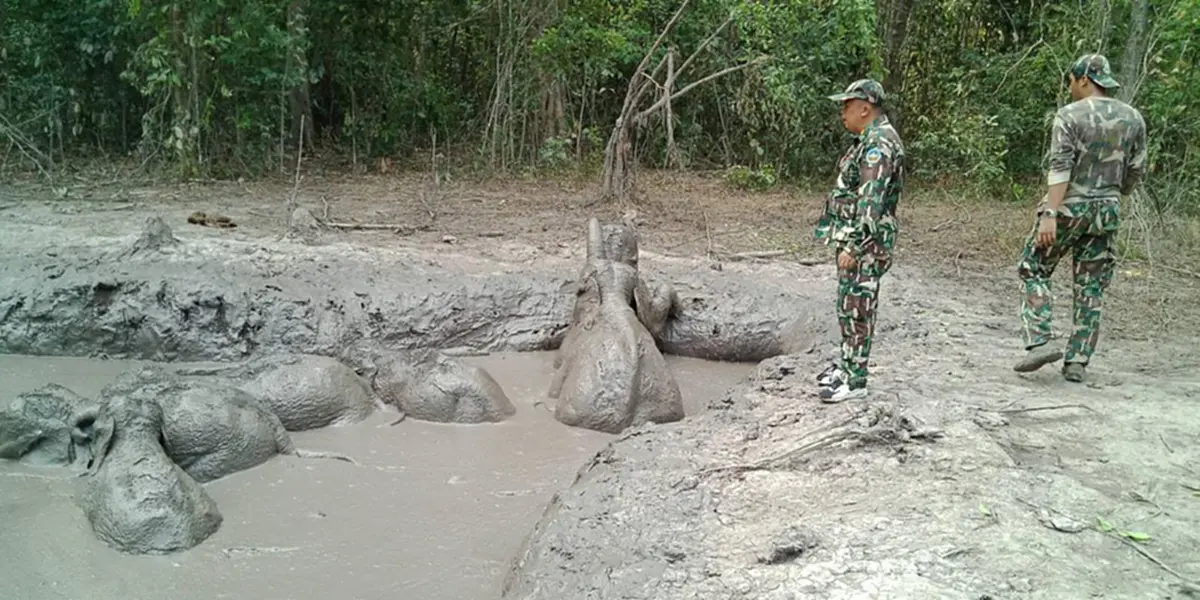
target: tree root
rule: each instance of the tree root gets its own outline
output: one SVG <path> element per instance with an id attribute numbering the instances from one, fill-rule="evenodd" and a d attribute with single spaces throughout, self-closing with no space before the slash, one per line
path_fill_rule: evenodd
<path id="1" fill-rule="evenodd" d="M 910 418 L 884 407 L 870 407 L 841 422 L 812 431 L 800 437 L 804 442 L 797 446 L 754 462 L 713 467 L 701 470 L 699 475 L 707 475 L 722 472 L 740 473 L 761 470 L 772 470 L 782 468 L 799 458 L 822 449 L 847 441 L 871 442 L 892 445 L 904 444 L 914 440 L 933 440 L 945 436 L 942 430 L 918 428 Z"/>

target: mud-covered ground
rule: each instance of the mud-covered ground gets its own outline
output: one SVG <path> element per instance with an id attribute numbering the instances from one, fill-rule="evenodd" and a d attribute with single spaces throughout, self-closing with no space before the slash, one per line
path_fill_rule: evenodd
<path id="1" fill-rule="evenodd" d="M 812 377 L 832 348 L 829 327 L 814 329 L 821 350 L 765 360 L 751 383 L 735 388 L 707 412 L 681 423 L 631 430 L 582 468 L 576 483 L 556 496 L 510 572 L 505 598 L 1180 598 L 1200 576 L 1200 389 L 1193 282 L 1189 275 L 1125 261 L 1111 292 L 1101 344 L 1084 385 L 1064 382 L 1054 366 L 1027 376 L 1010 371 L 1020 352 L 1014 259 L 1029 209 L 990 205 L 965 207 L 918 191 L 902 218 L 901 252 L 883 287 L 870 399 L 835 407 L 818 404 Z M 11 187 L 0 198 L 4 252 L 27 258 L 64 248 L 55 258 L 66 265 L 107 245 L 132 243 L 147 215 L 158 214 L 197 252 L 219 253 L 220 246 L 264 249 L 243 261 L 260 269 L 287 261 L 360 266 L 371 277 L 402 268 L 530 278 L 550 284 L 571 278 L 579 261 L 589 189 L 561 184 L 449 184 L 434 188 L 416 176 L 351 182 L 306 180 L 297 202 L 330 221 L 397 225 L 389 230 L 340 232 L 318 247 L 279 240 L 288 188 L 281 184 L 222 184 L 156 188 L 81 185 L 62 199 Z M 791 254 L 768 261 L 728 260 L 729 253 L 794 250 L 805 260 L 825 256 L 807 241 L 819 199 L 791 192 L 757 196 L 727 192 L 712 180 L 665 178 L 647 183 L 651 199 L 640 212 L 644 269 L 697 288 L 794 298 L 777 306 L 832 320 L 832 268 L 799 264 Z M 536 337 L 544 326 L 515 311 L 522 324 L 483 333 L 460 321 L 466 345 L 508 335 Z M 220 212 L 238 223 L 237 229 L 205 228 L 185 223 L 192 211 Z M 1057 275 L 1059 329 L 1069 322 L 1068 268 Z M 563 307 L 548 296 L 533 308 L 562 312 Z M 414 276 L 412 288 L 446 284 Z"/>

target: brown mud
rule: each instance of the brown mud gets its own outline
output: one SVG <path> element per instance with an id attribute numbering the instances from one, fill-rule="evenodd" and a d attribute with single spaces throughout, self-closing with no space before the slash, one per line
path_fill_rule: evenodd
<path id="1" fill-rule="evenodd" d="M 28 499 L 0 532 L 32 548 L 19 568 L 32 574 L 14 597 L 154 597 L 154 579 L 101 579 L 130 565 L 197 563 L 197 578 L 170 584 L 236 588 L 229 561 L 271 561 L 284 582 L 295 577 L 297 588 L 346 586 L 361 598 L 431 594 L 464 579 L 480 583 L 506 569 L 505 598 L 1090 598 L 1181 598 L 1200 577 L 1200 384 L 1190 283 L 1162 282 L 1123 264 L 1107 305 L 1101 342 L 1085 384 L 1065 383 L 1054 365 L 1027 376 L 1010 371 L 1019 349 L 1015 274 L 1004 243 L 974 245 L 946 233 L 945 221 L 976 222 L 974 242 L 989 231 L 1006 241 L 1029 224 L 1006 215 L 914 205 L 902 229 L 901 256 L 883 285 L 870 399 L 837 407 L 818 404 L 813 377 L 833 350 L 832 268 L 790 261 L 717 260 L 731 253 L 800 245 L 801 255 L 824 258 L 824 251 L 805 245 L 813 202 L 777 194 L 752 207 L 740 195 L 707 193 L 707 183 L 686 183 L 675 206 L 652 205 L 641 218 L 643 268 L 697 295 L 731 299 L 772 318 L 804 319 L 808 346 L 758 364 L 751 382 L 708 385 L 709 408 L 678 423 L 630 429 L 615 440 L 561 426 L 532 402 L 545 391 L 513 392 L 522 384 L 489 367 L 519 406 L 514 422 L 475 428 L 419 424 L 430 435 L 405 434 L 406 456 L 386 455 L 412 475 L 425 461 L 453 465 L 475 455 L 501 473 L 511 464 L 536 465 L 523 483 L 504 486 L 536 493 L 493 500 L 474 488 L 439 506 L 436 495 L 406 494 L 377 470 L 285 457 L 209 485 L 227 518 L 227 526 L 194 551 L 168 558 L 131 558 L 102 553 L 65 497 L 70 488 L 10 464 L 0 466 L 5 486 L 19 480 L 33 497 L 57 499 L 47 509 Z M 401 180 L 372 190 L 317 181 L 300 202 L 320 218 L 327 204 L 337 221 L 393 223 L 413 229 L 329 233 L 318 246 L 279 239 L 283 194 L 232 184 L 163 190 L 101 189 L 89 202 L 20 200 L 0 224 L 8 290 L 41 299 L 37 310 L 0 306 L 6 350 L 50 354 L 138 354 L 171 340 L 161 359 L 227 359 L 280 347 L 321 351 L 367 333 L 389 342 L 522 351 L 554 347 L 554 328 L 568 308 L 554 289 L 524 307 L 486 286 L 551 287 L 571 279 L 583 250 L 582 191 L 545 185 L 481 190 L 464 185 L 444 191 L 433 218 Z M 159 331 L 152 341 L 86 325 L 81 309 L 94 300 L 97 258 L 133 245 L 147 215 L 160 214 L 184 244 L 135 260 L 142 281 L 186 276 L 192 283 L 269 272 L 291 296 L 328 300 L 342 281 L 355 281 L 388 299 L 395 314 L 434 300 L 491 298 L 506 313 L 491 317 L 436 314 L 410 330 L 370 329 L 370 313 L 329 325 L 259 327 L 238 312 L 242 297 L 204 298 L 202 284 L 175 296 L 200 300 L 200 324 L 184 333 Z M 389 428 L 383 413 L 360 428 L 334 428 L 296 434 L 297 445 L 348 452 L 370 465 L 412 421 Z M 521 456 L 481 450 L 479 437 L 519 428 L 526 418 L 547 422 L 529 435 L 538 453 Z M 478 515 L 484 525 L 449 520 L 434 539 L 413 529 L 417 507 L 455 517 Z M 93 569 L 58 591 L 35 575 L 61 572 L 65 563 Z M 194 210 L 229 215 L 239 227 L 226 230 L 185 224 Z M 1056 327 L 1069 322 L 1068 268 L 1056 275 Z M 338 526 L 329 511 L 369 513 L 368 498 L 386 514 Z M 66 539 L 40 541 L 39 531 L 64 524 Z M 38 295 L 37 290 L 87 289 L 88 297 Z M 426 559 L 400 570 L 400 550 Z M 284 325 L 308 314 L 300 310 L 266 322 Z M 462 291 L 467 276 L 495 282 Z M 312 540 L 327 540 L 324 550 L 301 554 Z M 481 529 L 495 542 L 469 540 Z M 244 322 L 256 335 L 237 338 Z M 36 267 L 46 279 L 26 283 Z M 29 347 L 13 348 L 14 333 Z"/>
<path id="2" fill-rule="evenodd" d="M 64 598 L 81 600 L 257 598 L 324 599 L 333 588 L 347 598 L 421 598 L 428 599 L 495 598 L 509 562 L 550 497 L 569 483 L 574 471 L 613 436 L 563 426 L 535 402 L 542 398 L 552 370 L 552 353 L 536 352 L 467 357 L 465 362 L 488 369 L 518 405 L 517 416 L 503 423 L 473 426 L 435 424 L 412 419 L 391 426 L 396 414 L 383 411 L 360 423 L 291 434 L 298 445 L 351 454 L 358 466 L 283 456 L 205 485 L 226 518 L 221 530 L 189 552 L 162 557 L 119 555 L 95 539 L 75 504 L 75 478 L 64 470 L 0 463 L 0 539 L 8 549 L 18 549 L 0 567 L 0 597 L 35 600 Z M 0 355 L 0 399 L 53 381 L 91 397 L 116 376 L 142 361 Z M 752 366 L 668 357 L 679 380 L 692 415 L 753 370 Z"/>

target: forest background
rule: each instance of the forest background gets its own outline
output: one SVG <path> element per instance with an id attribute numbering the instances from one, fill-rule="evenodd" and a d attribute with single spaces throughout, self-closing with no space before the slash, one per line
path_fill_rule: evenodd
<path id="1" fill-rule="evenodd" d="M 303 146 L 304 168 L 357 176 L 395 168 L 435 172 L 436 181 L 559 178 L 594 182 L 594 197 L 624 206 L 644 199 L 637 174 L 672 173 L 715 179 L 742 204 L 780 194 L 815 197 L 829 188 L 837 158 L 850 141 L 828 96 L 864 75 L 883 81 L 911 159 L 908 204 L 945 217 L 914 233 L 994 237 L 997 264 L 1010 264 L 1031 222 L 1030 209 L 1041 195 L 1052 114 L 1069 99 L 1063 75 L 1076 56 L 1095 51 L 1107 54 L 1122 85 L 1119 95 L 1143 111 L 1149 130 L 1150 171 L 1145 186 L 1127 202 L 1121 258 L 1163 266 L 1173 278 L 1196 279 L 1194 254 L 1200 231 L 1200 2 L 1192 0 L 776 0 L 467 0 L 290 1 L 0 0 L 0 147 L 3 177 L 36 180 L 59 192 L 101 171 L 120 181 L 151 177 L 157 182 L 292 179 Z M 977 210 L 1010 210 L 1005 234 L 954 225 L 955 216 Z M 658 189 L 659 204 L 672 211 L 669 193 Z"/>

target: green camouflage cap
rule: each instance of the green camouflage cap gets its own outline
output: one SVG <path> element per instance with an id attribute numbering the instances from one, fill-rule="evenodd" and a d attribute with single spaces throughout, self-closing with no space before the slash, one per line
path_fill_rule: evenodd
<path id="1" fill-rule="evenodd" d="M 1081 57 L 1071 67 L 1070 73 L 1077 79 L 1086 76 L 1099 86 L 1108 89 L 1119 88 L 1120 84 L 1113 78 L 1110 64 L 1106 57 L 1100 54 L 1089 54 Z"/>
<path id="2" fill-rule="evenodd" d="M 858 99 L 866 101 L 877 106 L 883 107 L 885 99 L 885 93 L 882 85 L 878 82 L 872 79 L 867 78 L 856 81 L 849 85 L 844 92 L 829 96 L 829 99 L 839 102 L 843 102 L 852 99 Z"/>

